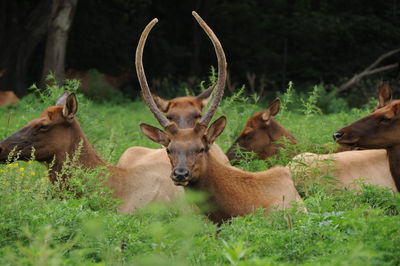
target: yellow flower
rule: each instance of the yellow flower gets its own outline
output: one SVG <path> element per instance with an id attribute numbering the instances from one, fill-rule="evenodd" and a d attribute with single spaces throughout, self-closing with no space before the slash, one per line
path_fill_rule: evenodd
<path id="1" fill-rule="evenodd" d="M 32 161 L 29 161 L 26 163 L 31 164 L 32 164 Z"/>
<path id="2" fill-rule="evenodd" d="M 18 163 L 14 163 L 13 166 L 14 167 L 18 167 L 20 165 Z"/>
<path id="3" fill-rule="evenodd" d="M 34 172 L 29 173 L 33 176 L 35 176 L 37 174 Z"/>
<path id="4" fill-rule="evenodd" d="M 18 170 L 20 170 L 20 172 L 24 172 L 25 170 L 26 169 L 22 167 Z"/>

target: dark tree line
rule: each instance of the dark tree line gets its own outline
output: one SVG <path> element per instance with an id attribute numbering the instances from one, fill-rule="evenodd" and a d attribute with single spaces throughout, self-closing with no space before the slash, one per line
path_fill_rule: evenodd
<path id="1" fill-rule="evenodd" d="M 186 1 L 168 0 L 85 0 L 78 1 L 68 39 L 66 51 L 65 68 L 83 71 L 94 68 L 105 74 L 116 76 L 125 71 L 131 72 L 130 88 L 137 88 L 133 57 L 137 42 L 142 29 L 152 18 L 157 17 L 159 22 L 151 34 L 146 46 L 144 60 L 149 79 L 162 95 L 169 96 L 177 94 L 168 90 L 174 84 L 185 82 L 190 86 L 194 86 L 208 75 L 209 65 L 216 65 L 215 55 L 210 42 L 191 16 L 191 11 L 196 9 L 217 34 L 223 45 L 227 56 L 230 75 L 229 87 L 246 83 L 251 90 L 280 90 L 292 79 L 299 87 L 322 82 L 339 85 L 363 69 L 379 56 L 400 46 L 400 0 L 381 1 L 367 0 L 348 1 L 344 0 L 331 1 L 325 0 L 274 0 L 270 1 L 256 0 L 200 0 Z M 42 72 L 55 67 L 47 64 L 44 59 L 49 47 L 55 47 L 48 45 L 54 0 L 22 1 L 0 1 L 0 69 L 7 70 L 0 80 L 0 89 L 9 89 L 23 95 L 30 84 L 41 80 Z M 398 68 L 379 74 L 391 78 L 398 78 Z M 400 62 L 398 54 L 384 60 L 386 65 Z"/>

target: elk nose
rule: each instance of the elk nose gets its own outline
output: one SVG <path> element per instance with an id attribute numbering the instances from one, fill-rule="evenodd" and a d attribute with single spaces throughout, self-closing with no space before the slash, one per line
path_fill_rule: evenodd
<path id="1" fill-rule="evenodd" d="M 175 170 L 174 168 L 173 174 L 173 178 L 177 181 L 185 181 L 189 176 L 189 171 L 187 169 L 181 168 L 176 168 Z"/>
<path id="2" fill-rule="evenodd" d="M 345 134 L 342 132 L 335 132 L 333 135 L 333 139 L 336 141 L 340 139 L 341 139 L 341 137 Z"/>

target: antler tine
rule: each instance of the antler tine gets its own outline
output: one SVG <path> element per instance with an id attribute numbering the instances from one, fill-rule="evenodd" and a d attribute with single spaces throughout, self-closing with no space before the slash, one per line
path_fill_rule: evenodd
<path id="1" fill-rule="evenodd" d="M 224 91 L 226 81 L 227 73 L 227 66 L 225 54 L 221 44 L 217 37 L 211 29 L 199 15 L 193 10 L 192 14 L 196 20 L 206 33 L 211 40 L 213 44 L 217 56 L 218 62 L 218 71 L 217 90 L 215 94 L 214 99 L 211 105 L 199 123 L 203 126 L 207 126 L 210 121 L 215 113 L 218 106 L 222 98 Z"/>
<path id="2" fill-rule="evenodd" d="M 141 87 L 143 99 L 162 127 L 165 128 L 172 124 L 164 115 L 159 109 L 155 103 L 149 88 L 144 70 L 143 63 L 143 49 L 149 33 L 153 27 L 158 21 L 156 17 L 146 26 L 141 35 L 136 51 L 135 62 L 136 70 L 139 82 Z"/>

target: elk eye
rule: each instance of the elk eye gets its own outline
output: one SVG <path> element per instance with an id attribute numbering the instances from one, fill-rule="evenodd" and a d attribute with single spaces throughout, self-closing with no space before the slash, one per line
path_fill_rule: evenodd
<path id="1" fill-rule="evenodd" d="M 170 154 L 171 153 L 169 149 L 167 148 L 166 150 L 167 154 Z"/>
<path id="2" fill-rule="evenodd" d="M 199 153 L 204 153 L 205 151 L 204 147 L 203 149 L 202 147 L 199 151 Z"/>
<path id="3" fill-rule="evenodd" d="M 197 114 L 199 115 L 195 115 L 194 118 L 197 119 L 201 118 L 201 114 Z"/>
<path id="4" fill-rule="evenodd" d="M 383 117 L 382 117 L 380 121 L 382 123 L 389 123 L 393 120 L 391 118 Z"/>
<path id="5" fill-rule="evenodd" d="M 41 125 L 39 129 L 41 131 L 47 131 L 50 127 L 50 125 Z"/>

